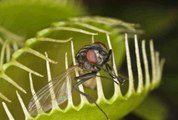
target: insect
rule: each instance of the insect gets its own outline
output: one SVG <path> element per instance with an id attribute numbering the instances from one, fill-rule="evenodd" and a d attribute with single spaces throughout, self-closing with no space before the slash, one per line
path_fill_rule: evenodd
<path id="1" fill-rule="evenodd" d="M 46 111 L 50 110 L 52 108 L 50 92 L 50 90 L 52 87 L 58 104 L 59 105 L 66 101 L 68 97 L 67 86 L 67 82 L 66 77 L 72 73 L 77 68 L 81 69 L 81 70 L 85 71 L 85 74 L 73 78 L 79 81 L 74 85 L 72 90 L 75 90 L 86 97 L 94 103 L 103 113 L 106 117 L 108 119 L 107 115 L 103 110 L 95 101 L 92 97 L 81 91 L 78 88 L 79 85 L 82 84 L 88 80 L 95 77 L 99 77 L 107 79 L 112 81 L 119 85 L 122 83 L 124 78 L 121 76 L 117 76 L 113 68 L 113 63 L 112 50 L 108 51 L 106 47 L 103 43 L 99 42 L 95 42 L 95 43 L 88 45 L 87 45 L 80 49 L 76 55 L 76 59 L 77 65 L 73 66 L 68 69 L 62 74 L 58 76 L 52 80 L 45 86 L 36 93 L 32 98 L 29 103 L 28 109 L 31 115 L 33 115 L 37 114 L 37 108 L 35 102 L 38 100 L 43 110 Z M 107 73 L 109 77 L 97 75 L 97 73 L 102 70 Z M 110 64 L 108 63 L 111 62 Z"/>

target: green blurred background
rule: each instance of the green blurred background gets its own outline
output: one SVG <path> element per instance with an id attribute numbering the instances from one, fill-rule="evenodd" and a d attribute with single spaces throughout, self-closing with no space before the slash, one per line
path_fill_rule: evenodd
<path id="1" fill-rule="evenodd" d="M 144 102 L 148 103 L 144 109 L 144 105 L 142 105 L 134 112 L 130 114 L 125 118 L 126 120 L 145 119 L 153 119 L 153 114 L 158 117 L 157 119 L 162 117 L 162 119 L 174 120 L 178 119 L 178 61 L 178 56 L 177 52 L 178 44 L 178 1 L 164 0 L 121 0 L 83 0 L 83 4 L 87 7 L 88 11 L 91 15 L 99 15 L 113 17 L 129 22 L 134 23 L 139 23 L 145 32 L 140 38 L 148 40 L 153 39 L 155 44 L 155 48 L 160 52 L 162 57 L 166 58 L 166 62 L 163 75 L 162 82 L 159 88 L 152 92 L 149 98 Z M 162 108 L 157 108 L 159 103 Z M 153 101 L 150 99 L 154 99 Z"/>

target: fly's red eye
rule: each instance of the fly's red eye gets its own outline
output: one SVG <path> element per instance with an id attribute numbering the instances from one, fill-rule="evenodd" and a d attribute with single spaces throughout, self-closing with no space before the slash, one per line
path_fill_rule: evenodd
<path id="1" fill-rule="evenodd" d="M 96 64 L 97 62 L 96 54 L 95 54 L 94 50 L 88 50 L 86 54 L 86 57 L 88 61 L 92 64 Z"/>

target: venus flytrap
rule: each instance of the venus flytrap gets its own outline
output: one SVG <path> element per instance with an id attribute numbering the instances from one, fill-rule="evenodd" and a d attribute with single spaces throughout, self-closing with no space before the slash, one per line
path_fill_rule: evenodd
<path id="1" fill-rule="evenodd" d="M 145 41 L 142 42 L 140 51 L 136 34 L 134 38 L 136 61 L 137 69 L 137 73 L 133 73 L 131 64 L 132 59 L 131 58 L 129 44 L 128 40 L 131 35 L 130 33 L 140 33 L 140 30 L 136 29 L 135 25 L 114 19 L 101 17 L 84 17 L 82 18 L 73 18 L 69 20 L 55 23 L 50 27 L 40 31 L 37 33 L 37 37 L 28 39 L 22 49 L 19 50 L 14 53 L 11 61 L 4 65 L 0 77 L 5 75 L 11 80 L 15 81 L 19 84 L 23 82 L 21 89 L 14 84 L 16 90 L 24 89 L 28 94 L 24 94 L 19 91 L 12 98 L 7 92 L 5 96 L 4 93 L 0 94 L 0 97 L 4 100 L 8 101 L 5 97 L 12 101 L 11 103 L 5 102 L 2 103 L 3 108 L 10 120 L 17 119 L 27 119 L 31 120 L 35 119 L 40 120 L 49 120 L 58 119 L 67 120 L 71 119 L 76 120 L 81 119 L 96 120 L 94 119 L 104 120 L 105 116 L 98 109 L 95 105 L 89 102 L 84 96 L 76 97 L 70 92 L 71 88 L 72 76 L 67 76 L 67 83 L 68 101 L 64 109 L 57 105 L 52 88 L 49 93 L 50 93 L 52 100 L 52 110 L 45 112 L 41 109 L 38 100 L 36 102 L 36 106 L 39 108 L 38 115 L 32 117 L 27 109 L 27 107 L 31 94 L 35 94 L 38 89 L 42 87 L 41 83 L 44 85 L 45 79 L 51 80 L 51 74 L 55 71 L 59 73 L 65 70 L 61 68 L 68 69 L 71 64 L 75 65 L 75 60 L 74 56 L 78 49 L 80 49 L 82 45 L 85 45 L 95 41 L 100 41 L 106 44 L 108 48 L 113 50 L 113 56 L 114 70 L 117 75 L 117 67 L 121 62 L 124 55 L 126 54 L 128 73 L 128 89 L 125 95 L 119 86 L 112 83 L 105 86 L 104 82 L 108 81 L 97 77 L 96 80 L 96 96 L 93 96 L 98 104 L 107 114 L 111 120 L 122 118 L 137 107 L 149 92 L 150 90 L 155 88 L 160 83 L 161 75 L 164 63 L 164 60 L 159 58 L 159 53 L 154 51 L 153 43 L 150 41 L 151 61 L 148 62 L 147 51 L 145 45 Z M 5 74 L 6 71 L 10 70 L 12 65 L 24 72 L 20 74 L 20 82 L 11 76 Z M 134 79 L 133 74 L 138 76 L 138 87 L 135 89 Z M 22 111 L 18 113 L 13 109 L 14 105 L 20 109 L 19 102 L 22 108 Z M 85 91 L 83 85 L 79 85 L 79 90 Z M 75 102 L 76 98 L 77 99 L 81 100 L 77 106 Z M 143 67 L 141 64 L 140 56 L 143 56 Z M 106 91 L 114 87 L 113 93 Z M 126 33 L 123 37 L 123 35 L 126 30 L 129 34 L 129 38 Z M 153 67 L 149 68 L 149 63 L 151 62 Z M 27 60 L 29 64 L 23 63 Z M 78 77 L 78 73 L 76 69 L 76 74 Z M 47 67 L 43 67 L 45 63 Z M 25 74 L 29 74 L 27 78 Z M 123 87 L 127 87 L 124 84 Z M 108 95 L 108 93 L 113 95 Z M 59 68 L 55 68 L 59 66 Z M 40 82 L 40 80 L 44 81 Z"/>
<path id="2" fill-rule="evenodd" d="M 108 100 L 104 98 L 104 94 L 103 92 L 100 78 L 97 79 L 97 90 L 98 96 L 97 103 L 99 104 L 104 103 L 100 106 L 104 106 L 104 104 L 108 105 L 107 109 L 112 108 L 112 105 L 116 107 L 115 108 L 114 110 L 115 110 L 121 106 L 115 106 L 116 102 L 118 105 L 117 101 L 119 100 L 123 100 L 118 102 L 121 104 L 125 102 L 128 102 L 136 97 L 140 97 L 140 95 L 144 98 L 149 90 L 143 84 L 143 78 L 142 71 L 140 63 L 140 53 L 138 47 L 138 43 L 136 34 L 135 36 L 135 51 L 137 64 L 138 78 L 138 86 L 136 90 L 134 89 L 133 78 L 133 73 L 131 67 L 131 60 L 129 50 L 127 34 L 125 36 L 126 52 L 128 69 L 129 77 L 128 76 L 129 82 L 129 87 L 126 95 L 124 97 L 121 92 L 121 94 L 117 94 L 117 97 L 116 94 L 117 91 L 116 90 L 113 96 L 110 100 Z M 70 117 L 78 119 L 77 118 L 77 116 L 79 116 L 74 114 L 79 114 L 80 116 L 80 111 L 84 110 L 85 112 L 85 106 L 89 105 L 91 108 L 93 105 L 91 103 L 87 102 L 86 98 L 85 98 L 81 96 L 81 102 L 79 106 L 73 106 L 73 103 L 71 97 L 72 97 L 71 94 L 67 94 L 69 95 L 68 98 L 70 98 L 68 102 L 69 103 L 67 107 L 63 110 L 59 108 L 53 109 L 50 113 L 40 114 L 34 119 L 45 119 L 45 117 L 49 119 L 50 117 L 58 113 L 60 115 L 55 115 L 61 119 L 66 119 L 64 118 L 70 119 L 66 116 L 68 116 L 68 111 L 70 111 L 69 109 L 73 110 L 75 112 L 77 109 L 78 113 L 73 114 L 73 117 L 70 113 Z M 154 72 L 157 73 L 158 73 L 162 70 L 158 68 L 160 68 L 161 64 L 158 57 L 156 57 L 152 63 L 158 62 L 159 63 L 152 68 L 152 69 L 156 67 L 158 69 Z M 145 63 L 146 66 L 143 68 L 147 69 L 148 67 L 147 60 L 146 56 L 147 56 L 145 52 L 143 52 L 142 55 L 143 55 L 146 62 Z M 151 85 L 153 83 L 159 81 L 159 79 L 153 79 L 151 80 L 153 81 L 148 81 L 148 83 L 152 83 L 150 84 L 149 88 L 153 87 Z M 92 115 L 95 116 L 88 119 L 105 119 L 98 115 Z M 145 43 L 143 40 L 142 45 L 143 43 L 142 51 L 145 51 Z M 82 115 L 79 117 L 82 119 L 87 119 L 86 116 Z M 73 42 L 70 43 L 72 43 L 71 46 L 72 52 L 74 52 Z M 118 114 L 121 112 L 119 112 L 115 114 L 117 117 L 117 115 L 121 117 L 122 111 L 120 115 Z M 114 88 L 120 91 L 120 87 L 118 85 L 118 89 L 117 87 Z M 68 92 L 70 93 L 71 88 L 69 86 Z M 112 50 L 112 48 L 110 42 L 108 42 L 109 45 Z M 81 88 L 78 88 L 82 90 L 83 90 L 83 86 L 81 84 Z M 66 60 L 66 66 L 68 66 L 67 63 L 67 58 L 65 58 Z M 75 59 L 73 55 L 72 59 L 73 58 L 75 64 Z M 111 114 L 111 118 L 113 119 L 117 119 L 112 117 L 113 117 Z M 153 48 L 152 44 L 150 44 L 151 46 L 149 47 Z M 127 107 L 127 104 L 124 104 L 126 105 L 122 107 Z M 158 76 L 157 78 L 161 77 L 162 76 Z M 139 104 L 138 103 L 133 106 L 136 107 L 135 105 Z M 155 76 L 153 75 L 153 78 L 157 76 Z M 136 102 L 140 102 L 142 101 L 138 101 Z M 86 114 L 90 114 L 89 112 Z M 108 34 L 107 37 L 109 38 Z M 76 74 L 78 74 L 77 71 Z M 83 118 L 80 117 L 84 116 L 83 117 Z M 156 51 L 151 51 L 154 52 Z M 157 75 L 159 74 L 154 74 Z M 47 116 L 50 115 L 49 117 Z"/>

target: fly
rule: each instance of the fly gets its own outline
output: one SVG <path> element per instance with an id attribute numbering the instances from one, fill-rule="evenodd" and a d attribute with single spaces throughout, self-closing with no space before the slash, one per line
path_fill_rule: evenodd
<path id="1" fill-rule="evenodd" d="M 112 50 L 108 51 L 106 47 L 103 43 L 99 42 L 98 42 L 93 43 L 93 44 L 85 46 L 79 50 L 75 57 L 76 59 L 77 65 L 73 66 L 68 69 L 62 74 L 58 76 L 52 80 L 45 86 L 36 93 L 32 98 L 29 103 L 28 109 L 31 115 L 33 116 L 37 114 L 37 108 L 35 103 L 38 100 L 41 106 L 41 109 L 46 112 L 52 108 L 50 92 L 50 90 L 52 87 L 58 104 L 59 105 L 63 103 L 67 100 L 68 96 L 67 87 L 67 82 L 66 77 L 72 73 L 73 73 L 75 69 L 80 69 L 86 72 L 82 75 L 74 78 L 75 80 L 79 80 L 72 88 L 72 90 L 76 90 L 79 93 L 83 95 L 95 104 L 99 109 L 105 115 L 106 119 L 109 119 L 107 115 L 104 111 L 95 101 L 92 97 L 83 92 L 78 89 L 78 86 L 82 84 L 88 80 L 95 77 L 99 77 L 110 80 L 119 85 L 123 82 L 124 78 L 124 77 L 120 75 L 118 77 L 114 71 L 113 67 L 113 63 Z M 109 76 L 110 77 L 97 75 L 97 73 L 102 70 L 106 72 Z M 110 64 L 108 63 L 111 62 Z"/>

